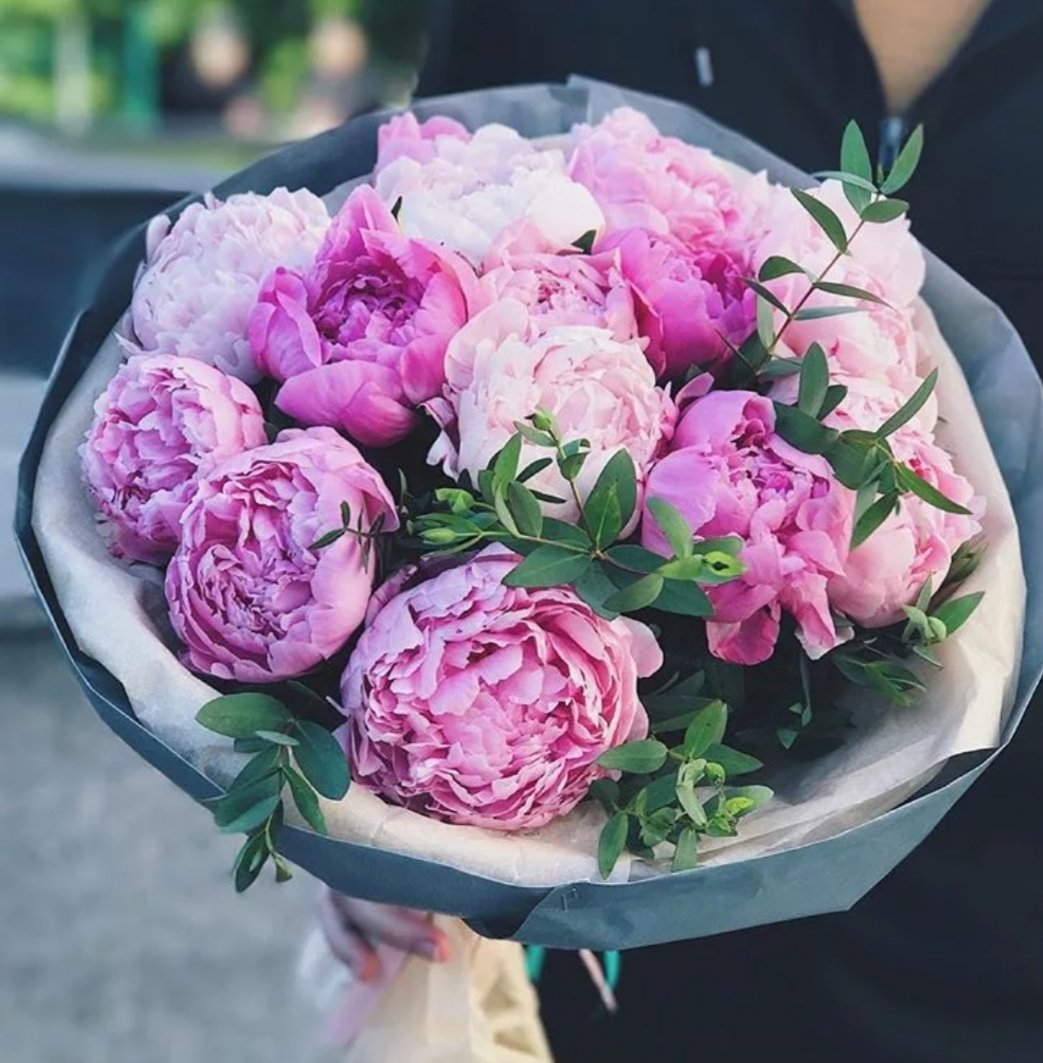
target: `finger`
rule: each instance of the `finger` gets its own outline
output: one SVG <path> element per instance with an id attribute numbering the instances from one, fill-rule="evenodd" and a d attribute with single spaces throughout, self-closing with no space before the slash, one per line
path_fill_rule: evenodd
<path id="1" fill-rule="evenodd" d="M 328 945 L 334 956 L 354 973 L 362 982 L 371 982 L 379 978 L 381 967 L 379 957 L 365 939 L 346 919 L 333 902 L 331 892 L 323 890 L 318 903 L 318 920 Z"/>
<path id="2" fill-rule="evenodd" d="M 382 943 L 436 962 L 446 962 L 450 955 L 450 943 L 445 933 L 432 925 L 429 915 L 412 909 L 382 905 L 340 895 L 334 898 L 334 902 L 348 923 L 354 926 L 369 941 Z"/>
<path id="3" fill-rule="evenodd" d="M 377 940 L 396 948 L 425 958 L 434 962 L 447 962 L 450 957 L 450 943 L 446 934 L 431 923 L 430 916 L 408 909 L 375 905 L 364 913 L 357 924 L 365 935 L 371 940 Z"/>

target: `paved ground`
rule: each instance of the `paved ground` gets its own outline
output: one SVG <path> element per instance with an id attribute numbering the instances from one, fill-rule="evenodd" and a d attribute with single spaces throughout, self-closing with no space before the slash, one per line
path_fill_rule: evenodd
<path id="1" fill-rule="evenodd" d="M 332 1055 L 313 1042 L 314 1015 L 293 989 L 293 967 L 300 940 L 309 921 L 315 886 L 301 873 L 288 885 L 261 884 L 237 898 L 226 875 L 237 843 L 214 832 L 205 813 L 121 744 L 96 717 L 45 634 L 29 632 L 17 636 L 0 634 L 0 834 L 3 866 L 0 887 L 0 1059 L 17 1063 L 315 1063 Z"/>

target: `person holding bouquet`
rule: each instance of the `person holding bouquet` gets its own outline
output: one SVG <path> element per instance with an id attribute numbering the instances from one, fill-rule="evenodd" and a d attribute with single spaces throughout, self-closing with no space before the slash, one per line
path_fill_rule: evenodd
<path id="1" fill-rule="evenodd" d="M 809 171 L 827 168 L 845 122 L 855 117 L 886 167 L 914 124 L 925 124 L 929 144 L 915 182 L 915 235 L 998 303 L 1015 323 L 1035 359 L 1043 353 L 1043 219 L 1032 176 L 1043 170 L 1043 139 L 1029 134 L 1043 112 L 1043 5 L 1037 0 L 933 0 L 914 5 L 898 0 L 797 0 L 791 3 L 651 0 L 640 6 L 616 0 L 500 0 L 453 0 L 435 5 L 428 58 L 417 93 L 426 96 L 513 83 L 560 81 L 574 72 L 688 102 Z M 1032 707 L 1012 747 L 924 844 L 851 912 L 626 953 L 618 1014 L 607 1017 L 573 957 L 550 953 L 540 980 L 541 1011 L 557 1059 L 640 1057 L 664 1052 L 733 1061 L 759 1057 L 901 1063 L 976 1063 L 989 1057 L 1013 1063 L 1043 1059 L 1043 846 L 1033 812 L 1043 725 Z M 379 976 L 375 945 L 383 943 L 438 961 L 446 959 L 450 942 L 422 916 L 325 892 L 321 904 L 322 924 L 333 952 L 365 979 Z"/>

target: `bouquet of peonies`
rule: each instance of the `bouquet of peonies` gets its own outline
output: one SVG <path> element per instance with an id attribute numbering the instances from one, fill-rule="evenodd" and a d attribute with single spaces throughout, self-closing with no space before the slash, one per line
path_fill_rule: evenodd
<path id="1" fill-rule="evenodd" d="M 823 842 L 858 846 L 856 827 L 886 831 L 887 813 L 932 780 L 952 755 L 999 745 L 1018 684 L 1024 586 L 1012 507 L 959 367 L 920 297 L 926 265 L 899 198 L 922 151 L 917 130 L 886 174 L 875 169 L 855 124 L 844 133 L 839 170 L 792 188 L 658 129 L 642 109 L 608 106 L 592 87 L 559 97 L 541 88 L 472 95 L 349 129 L 357 152 L 377 148 L 370 177 L 334 152 L 335 138 L 308 148 L 323 178 L 268 164 L 295 192 L 248 171 L 238 189 L 151 222 L 139 266 L 122 321 L 54 385 L 70 396 L 56 424 L 38 430 L 30 560 L 52 585 L 64 637 L 106 671 L 106 689 L 80 667 L 94 693 L 111 704 L 113 682 L 166 757 L 163 767 L 210 804 L 219 828 L 246 835 L 233 875 L 241 891 L 272 861 L 281 880 L 287 854 L 340 889 L 467 916 L 509 934 L 539 905 L 547 919 L 519 935 L 553 944 L 639 944 L 849 905 L 922 837 L 957 794 L 947 793 L 852 870 L 849 888 L 810 883 Z M 673 878 L 694 898 L 667 920 L 650 893 L 618 929 L 628 892 Z M 771 874 L 750 856 L 800 858 L 809 874 L 780 874 L 779 891 L 757 902 L 738 874 Z M 500 103 L 538 137 L 492 120 Z M 1025 359 L 1007 329 L 1004 357 Z"/>

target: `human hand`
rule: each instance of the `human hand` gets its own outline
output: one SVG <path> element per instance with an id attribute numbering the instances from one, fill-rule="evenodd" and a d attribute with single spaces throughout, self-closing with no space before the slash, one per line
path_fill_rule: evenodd
<path id="1" fill-rule="evenodd" d="M 379 978 L 381 972 L 380 959 L 374 947 L 383 944 L 437 962 L 446 962 L 450 957 L 450 943 L 445 933 L 433 926 L 428 914 L 411 909 L 384 905 L 343 895 L 323 886 L 318 902 L 318 921 L 330 949 L 361 981 L 370 982 Z"/>

